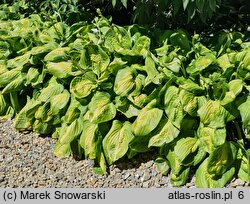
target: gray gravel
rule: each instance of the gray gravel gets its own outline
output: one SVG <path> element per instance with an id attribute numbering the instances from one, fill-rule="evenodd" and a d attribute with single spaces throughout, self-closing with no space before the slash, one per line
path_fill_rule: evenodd
<path id="1" fill-rule="evenodd" d="M 87 160 L 76 161 L 72 157 L 68 158 L 58 158 L 53 155 L 53 148 L 56 141 L 49 137 L 42 137 L 33 133 L 25 134 L 17 132 L 13 127 L 11 120 L 0 120 L 0 187 L 61 187 L 82 187 L 89 188 L 103 187 L 126 188 L 133 187 L 146 188 L 155 187 L 172 188 L 168 176 L 164 176 L 158 172 L 156 167 L 153 162 L 154 156 L 152 153 L 137 156 L 136 159 L 129 161 L 124 161 L 109 167 L 109 174 L 105 175 L 97 175 L 92 170 L 93 161 Z M 226 187 L 249 187 L 250 185 L 239 179 L 233 179 L 232 182 Z M 193 188 L 195 181 L 194 177 L 183 187 Z"/>

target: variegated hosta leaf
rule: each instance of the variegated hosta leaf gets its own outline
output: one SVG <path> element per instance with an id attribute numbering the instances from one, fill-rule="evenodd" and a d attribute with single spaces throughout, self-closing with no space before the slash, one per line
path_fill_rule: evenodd
<path id="1" fill-rule="evenodd" d="M 53 114 L 50 108 L 50 104 L 51 103 L 47 102 L 45 103 L 41 106 L 39 107 L 35 113 L 34 117 L 39 120 L 43 122 L 50 122 L 48 121 L 52 120 L 53 116 Z"/>
<path id="2" fill-rule="evenodd" d="M 149 143 L 149 147 L 153 146 L 157 146 L 158 147 L 162 146 L 167 143 L 169 143 L 175 139 L 179 134 L 180 130 L 173 125 L 170 121 L 167 121 L 160 131 L 150 139 Z"/>
<path id="3" fill-rule="evenodd" d="M 57 48 L 48 53 L 44 58 L 45 61 L 49 61 L 53 62 L 67 60 L 67 52 L 69 52 L 70 48 L 68 47 L 59 47 L 61 48 Z"/>
<path id="4" fill-rule="evenodd" d="M 222 175 L 223 174 L 232 167 L 232 165 L 235 161 L 237 154 L 238 150 L 235 145 L 231 142 L 225 142 L 223 145 L 217 148 L 212 152 L 211 153 L 208 158 L 208 168 L 207 170 L 210 175 L 215 178 Z"/>
<path id="5" fill-rule="evenodd" d="M 36 55 L 45 54 L 43 53 L 48 53 L 53 50 L 57 48 L 58 46 L 58 44 L 54 42 L 52 42 L 41 46 L 33 47 L 30 52 L 30 54 L 34 56 Z"/>
<path id="6" fill-rule="evenodd" d="M 157 167 L 158 171 L 160 171 L 163 175 L 167 175 L 169 173 L 170 169 L 168 162 L 169 161 L 164 158 L 160 157 L 158 157 L 155 161 L 155 163 Z"/>
<path id="7" fill-rule="evenodd" d="M 171 174 L 170 179 L 172 185 L 175 186 L 181 186 L 185 184 L 189 176 L 190 168 L 191 167 L 184 167 L 181 172 L 177 175 L 173 173 Z"/>
<path id="8" fill-rule="evenodd" d="M 220 67 L 224 70 L 225 70 L 233 65 L 230 63 L 230 58 L 229 60 L 228 54 L 225 54 L 223 55 L 217 59 L 217 61 Z"/>
<path id="9" fill-rule="evenodd" d="M 95 160 L 95 164 L 93 168 L 93 171 L 97 174 L 98 174 L 102 175 L 107 173 L 107 169 L 105 157 L 103 152 L 99 152 L 99 154 L 98 154 L 96 159 Z"/>
<path id="10" fill-rule="evenodd" d="M 61 109 L 65 108 L 68 103 L 70 99 L 70 93 L 66 90 L 64 90 L 63 93 L 59 94 L 55 96 L 52 96 L 50 102 L 50 108 L 53 114 L 58 114 L 60 110 L 63 110 Z"/>
<path id="11" fill-rule="evenodd" d="M 204 160 L 202 164 L 201 164 L 196 172 L 195 177 L 196 175 L 196 187 L 201 188 L 221 188 L 225 186 L 232 178 L 235 172 L 235 167 L 232 167 L 224 173 L 223 174 L 223 175 L 217 178 L 213 178 L 213 177 L 208 171 L 209 166 L 208 165 L 208 158 L 205 160 Z"/>
<path id="12" fill-rule="evenodd" d="M 20 91 L 22 89 L 24 81 L 24 77 L 23 76 L 19 76 L 19 77 L 15 79 L 6 85 L 4 89 L 2 91 L 3 95 L 4 94 L 12 92 Z"/>
<path id="13" fill-rule="evenodd" d="M 178 128 L 180 128 L 181 122 L 183 118 L 185 115 L 181 102 L 179 96 L 179 90 L 178 88 L 174 86 L 170 86 L 166 91 L 164 99 L 165 111 L 170 121 Z"/>
<path id="14" fill-rule="evenodd" d="M 38 133 L 41 134 L 48 135 L 46 134 L 51 134 L 52 130 L 53 132 L 53 128 L 52 124 L 46 123 L 48 122 L 43 122 L 39 120 L 36 120 L 33 125 L 33 131 Z"/>
<path id="15" fill-rule="evenodd" d="M 224 98 L 222 99 L 221 104 L 224 105 L 225 105 L 235 100 L 236 96 L 240 94 L 243 88 L 243 81 L 239 79 L 235 79 L 235 80 L 230 81 L 228 85 L 229 85 L 229 91 L 227 92 L 226 93 Z"/>
<path id="16" fill-rule="evenodd" d="M 1 75 L 1 74 L 5 73 L 9 71 L 7 68 L 7 66 L 5 60 L 0 60 L 0 77 Z"/>
<path id="17" fill-rule="evenodd" d="M 190 74 L 195 74 L 200 72 L 205 69 L 210 65 L 215 62 L 216 59 L 214 55 L 210 53 L 208 53 L 204 56 L 201 56 L 194 60 L 191 65 L 187 68 L 187 72 Z"/>
<path id="18" fill-rule="evenodd" d="M 221 128 L 225 127 L 226 122 L 228 122 L 231 118 L 232 117 L 230 113 L 221 105 L 219 101 L 215 101 L 209 100 L 207 103 L 198 110 L 198 116 L 199 116 L 202 123 L 206 126 L 208 126 L 212 128 Z"/>
<path id="19" fill-rule="evenodd" d="M 146 107 L 141 110 L 140 111 L 136 119 L 132 125 L 132 130 L 135 136 L 144 136 L 148 134 L 156 128 L 160 121 L 162 117 L 163 113 L 163 111 L 157 108 L 148 109 L 147 107 Z"/>
<path id="20" fill-rule="evenodd" d="M 15 79 L 19 77 L 21 73 L 21 70 L 19 69 L 12 69 L 12 70 L 5 72 L 1 74 L 0 75 L 0 87 L 4 87 Z"/>
<path id="21" fill-rule="evenodd" d="M 82 106 L 80 102 L 73 97 L 71 97 L 71 101 L 66 113 L 63 119 L 65 123 L 70 124 L 76 119 L 78 118 L 81 113 L 81 108 Z M 86 111 L 84 112 L 82 112 L 82 114 L 86 114 L 85 113 L 87 110 L 87 106 L 85 107 Z"/>
<path id="22" fill-rule="evenodd" d="M 73 66 L 72 62 L 67 61 L 63 62 L 65 61 L 61 62 L 49 62 L 47 65 L 47 69 L 49 73 L 58 78 L 66 78 L 72 75 Z"/>
<path id="23" fill-rule="evenodd" d="M 114 104 L 110 101 L 110 96 L 108 93 L 104 92 L 96 92 L 96 94 L 92 97 L 91 101 L 88 106 L 89 111 L 90 121 L 97 124 L 98 123 L 106 122 L 107 121 L 111 120 L 115 117 L 116 113 L 116 109 Z"/>
<path id="24" fill-rule="evenodd" d="M 104 138 L 103 141 L 103 148 L 105 156 L 109 165 L 113 163 L 124 156 L 128 150 L 129 144 L 129 143 L 134 136 L 132 133 L 131 128 L 131 124 L 128 122 L 123 123 L 117 120 L 113 120 L 112 126 L 110 130 Z"/>
<path id="25" fill-rule="evenodd" d="M 77 119 L 74 121 L 68 126 L 65 124 L 66 125 L 65 130 L 64 128 L 62 129 L 63 131 L 60 132 L 59 141 L 62 144 L 70 143 L 71 142 L 75 139 L 79 137 L 78 136 L 82 133 L 83 129 L 82 128 L 83 124 L 82 126 L 82 120 L 78 119 Z"/>
<path id="26" fill-rule="evenodd" d="M 35 118 L 34 117 L 35 113 L 41 104 L 41 102 L 33 99 L 28 99 L 27 103 L 26 104 L 22 109 L 16 116 L 14 122 L 14 127 L 19 130 L 30 130 L 33 124 Z"/>
<path id="27" fill-rule="evenodd" d="M 92 45 L 87 47 L 88 53 L 89 54 L 92 67 L 93 71 L 98 75 L 99 75 L 106 70 L 110 62 L 109 56 L 107 54 L 100 46 L 94 45 Z"/>
<path id="28" fill-rule="evenodd" d="M 200 139 L 200 140 L 204 146 L 206 150 L 206 151 L 210 153 L 214 151 L 214 149 L 224 144 L 226 140 L 226 129 L 225 127 L 216 129 L 209 127 L 207 127 L 202 124 L 200 124 L 200 125 L 197 132 Z"/>
<path id="29" fill-rule="evenodd" d="M 70 143 L 61 144 L 58 140 L 54 148 L 54 154 L 58 157 L 67 157 L 71 155 L 71 148 Z"/>
<path id="30" fill-rule="evenodd" d="M 196 95 L 196 94 L 200 94 L 204 92 L 204 88 L 190 80 L 183 80 L 182 84 L 179 87 L 186 90 L 187 91 L 192 93 Z"/>
<path id="31" fill-rule="evenodd" d="M 197 115 L 198 103 L 197 99 L 194 94 L 191 93 L 187 91 L 183 90 L 181 90 L 180 93 L 179 97 L 184 110 L 185 111 L 190 115 L 194 117 Z"/>
<path id="32" fill-rule="evenodd" d="M 121 96 L 125 96 L 129 95 L 129 94 L 134 87 L 135 85 L 135 78 L 137 73 L 135 69 L 131 67 L 126 67 L 126 68 L 119 70 L 116 76 L 114 86 L 114 90 L 116 94 Z"/>
<path id="33" fill-rule="evenodd" d="M 97 154 L 97 145 L 101 137 L 98 129 L 98 125 L 96 124 L 94 124 L 86 120 L 85 120 L 82 125 L 82 129 L 83 129 L 82 133 L 80 137 L 79 143 L 84 150 L 85 158 L 94 159 L 96 158 Z"/>
<path id="34" fill-rule="evenodd" d="M 17 130 L 32 130 L 32 125 L 33 127 L 34 120 L 33 118 L 29 118 L 26 116 L 26 112 L 24 111 L 23 111 L 19 112 L 19 113 L 15 118 L 13 127 L 14 126 Z"/>
<path id="35" fill-rule="evenodd" d="M 240 168 L 238 173 L 238 177 L 244 181 L 248 182 L 249 184 L 250 182 L 250 150 L 249 148 L 246 152 L 246 154 L 243 154 L 241 158 L 241 163 Z"/>
<path id="36" fill-rule="evenodd" d="M 250 97 L 248 97 L 246 101 L 239 106 L 238 109 L 239 109 L 242 120 L 244 126 L 246 126 L 250 124 L 250 107 L 249 109 L 250 105 Z"/>
<path id="37" fill-rule="evenodd" d="M 110 52 L 119 51 L 125 49 L 130 49 L 132 43 L 130 37 L 128 33 L 124 28 L 113 26 L 106 32 L 104 39 L 105 39 L 104 46 L 109 49 Z"/>
<path id="38" fill-rule="evenodd" d="M 53 96 L 60 94 L 64 90 L 64 86 L 58 83 L 55 78 L 52 78 L 49 83 L 47 87 L 42 89 L 41 93 L 40 94 L 37 99 L 37 100 L 45 102 L 47 101 Z"/>
<path id="39" fill-rule="evenodd" d="M 88 96 L 97 86 L 96 82 L 92 80 L 87 78 L 88 77 L 75 77 L 71 82 L 70 87 L 70 91 L 78 98 L 83 98 Z"/>
<path id="40" fill-rule="evenodd" d="M 16 57 L 12 59 L 8 60 L 7 65 L 7 67 L 13 69 L 13 68 L 17 68 L 22 69 L 25 64 L 29 63 L 30 59 L 30 55 L 31 57 L 30 53 L 27 53 L 21 56 Z"/>
<path id="41" fill-rule="evenodd" d="M 7 106 L 5 98 L 1 91 L 0 92 L 0 115 L 6 114 L 5 113 L 7 109 Z"/>
<path id="42" fill-rule="evenodd" d="M 186 160 L 189 155 L 195 152 L 198 148 L 197 144 L 197 140 L 196 138 L 186 137 L 188 138 L 183 138 L 177 141 L 177 142 L 174 148 L 174 152 L 177 158 L 182 164 L 189 165 Z M 192 163 L 192 161 L 189 162 Z"/>
<path id="43" fill-rule="evenodd" d="M 174 151 L 169 151 L 167 155 L 167 158 L 169 162 L 171 170 L 173 171 L 171 172 L 177 176 L 178 175 L 179 175 L 184 166 L 182 166 L 180 161 L 177 159 L 175 154 Z"/>
<path id="44" fill-rule="evenodd" d="M 132 49 L 133 52 L 137 55 L 146 57 L 147 54 L 150 49 L 150 38 L 149 38 L 145 36 L 142 36 L 140 37 L 136 40 L 134 45 Z"/>
<path id="45" fill-rule="evenodd" d="M 38 68 L 29 68 L 29 69 L 26 76 L 26 84 L 30 84 L 35 85 L 37 84 L 38 78 L 40 74 L 38 70 Z"/>
<path id="46" fill-rule="evenodd" d="M 154 60 L 150 57 L 148 57 L 150 56 L 146 57 L 145 62 L 145 71 L 146 71 L 148 76 L 147 77 L 146 82 L 147 80 L 146 85 L 148 81 L 149 84 L 159 73 L 156 68 Z"/>

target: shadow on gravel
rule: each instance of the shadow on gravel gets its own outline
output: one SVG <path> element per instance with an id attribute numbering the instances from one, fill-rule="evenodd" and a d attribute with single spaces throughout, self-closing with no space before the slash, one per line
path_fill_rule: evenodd
<path id="1" fill-rule="evenodd" d="M 153 149 L 149 151 L 144 153 L 139 153 L 130 159 L 129 159 L 126 157 L 121 159 L 114 163 L 116 167 L 120 169 L 121 170 L 126 170 L 135 168 L 139 168 L 140 167 L 142 163 L 146 163 L 150 161 L 154 161 L 157 157 L 158 150 L 157 149 Z"/>

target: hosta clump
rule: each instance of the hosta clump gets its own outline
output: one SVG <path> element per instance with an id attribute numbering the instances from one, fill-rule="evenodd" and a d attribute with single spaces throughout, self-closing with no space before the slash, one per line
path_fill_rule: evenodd
<path id="1" fill-rule="evenodd" d="M 191 172 L 196 168 L 196 186 L 201 187 L 224 187 L 235 175 L 245 181 L 250 182 L 249 152 L 250 145 L 249 90 L 249 44 L 243 34 L 225 32 L 203 42 L 197 34 L 191 39 L 184 30 L 164 31 L 164 35 L 159 37 L 156 48 L 150 38 L 139 33 L 142 28 L 135 25 L 124 27 L 113 25 L 105 18 L 96 18 L 91 25 L 83 22 L 69 26 L 60 22 L 54 25 L 50 22 L 41 23 L 39 15 L 35 15 L 30 18 L 17 21 L 1 22 L 1 30 L 0 43 L 5 45 L 0 51 L 0 115 L 15 116 L 15 127 L 19 130 L 29 130 L 44 134 L 51 134 L 57 141 L 54 152 L 58 156 L 67 156 L 72 155 L 80 159 L 83 158 L 95 160 L 94 170 L 98 173 L 106 173 L 107 166 L 125 157 L 132 159 L 134 155 L 148 151 L 152 148 L 158 148 L 159 154 L 156 163 L 160 171 L 165 174 L 170 173 L 171 182 L 176 186 L 185 185 Z"/>

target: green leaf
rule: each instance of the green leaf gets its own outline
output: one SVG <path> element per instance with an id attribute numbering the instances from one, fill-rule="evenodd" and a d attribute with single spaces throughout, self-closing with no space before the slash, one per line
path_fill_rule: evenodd
<path id="1" fill-rule="evenodd" d="M 114 104 L 110 101 L 110 96 L 108 93 L 104 92 L 96 92 L 94 96 L 92 97 L 91 101 L 88 106 L 89 111 L 90 121 L 97 124 L 98 123 L 100 123 L 105 122 L 111 120 L 115 117 L 116 113 L 116 109 Z"/>
<path id="2" fill-rule="evenodd" d="M 112 0 L 112 6 L 115 7 L 116 5 L 116 0 Z"/>
<path id="3" fill-rule="evenodd" d="M 147 109 L 149 108 L 145 107 L 139 112 L 138 116 L 132 125 L 132 129 L 135 136 L 144 136 L 148 134 L 157 127 L 162 117 L 163 113 L 163 111 L 157 108 Z"/>
<path id="4" fill-rule="evenodd" d="M 170 37 L 170 43 L 175 46 L 179 47 L 184 50 L 187 51 L 191 50 L 190 49 L 190 41 L 187 34 L 184 30 L 179 29 L 175 31 Z"/>
<path id="5" fill-rule="evenodd" d="M 250 108 L 249 110 L 250 104 L 250 97 L 248 97 L 246 101 L 239 106 L 238 109 L 239 109 L 242 120 L 244 126 L 246 126 L 250 124 Z"/>
<path id="6" fill-rule="evenodd" d="M 183 0 L 183 9 L 186 10 L 188 3 L 189 5 L 189 0 Z"/>
<path id="7" fill-rule="evenodd" d="M 196 175 L 196 187 L 199 188 L 223 188 L 232 178 L 235 172 L 235 167 L 232 167 L 221 176 L 221 177 L 214 179 L 213 178 L 211 174 L 209 174 L 208 169 L 208 158 L 205 160 L 204 160 L 202 164 L 201 164 L 196 172 L 195 177 Z"/>
<path id="8" fill-rule="evenodd" d="M 179 12 L 182 2 L 182 0 L 174 0 L 176 1 L 172 1 L 174 13 L 174 16 L 177 16 L 175 15 Z"/>
<path id="9" fill-rule="evenodd" d="M 72 72 L 73 66 L 72 62 L 49 62 L 47 65 L 47 69 L 49 73 L 58 78 L 66 78 L 72 75 Z"/>
<path id="10" fill-rule="evenodd" d="M 195 2 L 198 9 L 199 9 L 200 13 L 202 13 L 203 8 L 205 4 L 205 0 L 196 0 Z"/>
<path id="11" fill-rule="evenodd" d="M 215 12 L 216 11 L 216 7 L 217 3 L 216 0 L 209 0 L 209 6 L 211 10 Z"/>
<path id="12" fill-rule="evenodd" d="M 103 141 L 103 150 L 108 163 L 108 164 L 112 164 L 113 163 L 124 156 L 127 152 L 128 151 L 129 143 L 134 136 L 133 136 L 130 123 L 126 122 L 124 124 L 117 120 L 113 120 L 112 126 L 110 130 L 104 138 Z"/>
<path id="13" fill-rule="evenodd" d="M 121 0 L 122 3 L 125 8 L 127 8 L 127 0 Z"/>

